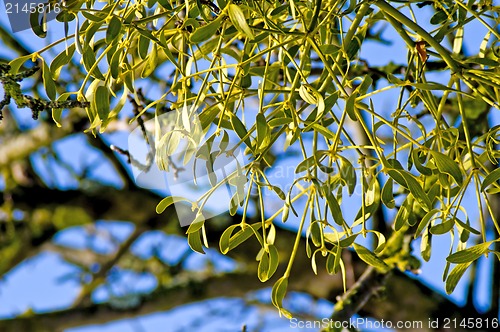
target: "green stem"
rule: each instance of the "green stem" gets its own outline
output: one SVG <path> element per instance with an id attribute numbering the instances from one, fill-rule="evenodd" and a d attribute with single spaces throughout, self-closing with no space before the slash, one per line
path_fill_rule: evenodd
<path id="1" fill-rule="evenodd" d="M 361 22 L 366 15 L 370 7 L 369 3 L 365 1 L 360 7 L 349 29 L 343 39 L 345 43 L 345 41 L 350 42 L 353 38 Z M 337 58 L 338 60 L 341 56 L 340 52 Z"/>
<path id="2" fill-rule="evenodd" d="M 401 23 L 395 19 L 390 15 L 386 13 L 384 13 L 384 17 L 385 16 L 387 20 L 398 33 L 408 46 L 408 47 L 412 49 L 416 46 L 414 41 L 408 34 Z"/>
<path id="3" fill-rule="evenodd" d="M 322 3 L 322 0 L 316 0 L 315 2 L 315 6 L 313 14 L 313 16 L 307 29 L 307 30 L 309 33 L 313 31 L 316 28 L 319 15 Z"/>
<path id="4" fill-rule="evenodd" d="M 297 253 L 298 251 L 298 247 L 301 241 L 302 237 L 302 232 L 306 217 L 308 209 L 312 199 L 313 199 L 314 195 L 313 193 L 310 193 L 310 197 L 309 195 L 300 223 L 299 227 L 297 231 L 296 237 L 289 262 L 288 263 L 286 270 L 283 277 L 288 278 L 290 275 L 291 269 Z"/>
<path id="5" fill-rule="evenodd" d="M 459 113 L 462 119 L 462 125 L 464 129 L 465 138 L 466 140 L 466 144 L 470 154 L 472 167 L 475 169 L 477 168 L 477 165 L 472 145 L 472 141 L 468 125 L 464 108 L 464 104 L 460 93 L 456 94 Z M 461 85 L 460 80 L 455 80 L 455 84 L 457 91 L 461 91 Z"/>
<path id="6" fill-rule="evenodd" d="M 373 3 L 383 12 L 393 17 L 400 23 L 406 26 L 415 32 L 426 42 L 438 52 L 446 63 L 451 68 L 452 72 L 459 74 L 460 72 L 460 67 L 458 63 L 453 59 L 450 52 L 446 49 L 425 30 L 398 10 L 383 0 L 378 0 Z"/>

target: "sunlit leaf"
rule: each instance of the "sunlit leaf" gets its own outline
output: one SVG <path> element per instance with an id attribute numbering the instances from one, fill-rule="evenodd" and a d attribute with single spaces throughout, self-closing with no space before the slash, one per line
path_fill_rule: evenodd
<path id="1" fill-rule="evenodd" d="M 386 263 L 365 247 L 355 243 L 353 245 L 356 252 L 360 258 L 362 260 L 369 265 L 374 267 L 381 272 L 384 273 L 389 272 L 390 268 Z"/>
<path id="2" fill-rule="evenodd" d="M 469 263 L 475 261 L 483 255 L 488 252 L 489 247 L 491 246 L 492 242 L 490 241 L 473 246 L 463 250 L 458 251 L 447 257 L 446 260 L 451 263 L 458 264 Z"/>
<path id="3" fill-rule="evenodd" d="M 167 197 L 166 197 L 159 202 L 156 208 L 156 212 L 159 214 L 163 213 L 167 207 L 178 202 L 183 202 L 181 201 L 188 202 L 190 201 L 185 198 L 176 196 L 169 196 Z"/>
<path id="4" fill-rule="evenodd" d="M 446 292 L 447 294 L 451 294 L 455 289 L 458 283 L 470 265 L 472 263 L 468 262 L 470 263 L 459 264 L 454 267 L 448 276 L 446 280 Z"/>
<path id="5" fill-rule="evenodd" d="M 247 22 L 244 14 L 240 7 L 238 5 L 231 3 L 228 8 L 228 14 L 230 19 L 233 24 L 237 29 L 239 31 L 244 35 L 251 40 L 254 39 L 254 35 Z"/>
<path id="6" fill-rule="evenodd" d="M 436 151 L 430 151 L 430 152 L 440 172 L 448 174 L 456 181 L 458 185 L 461 185 L 463 181 L 463 176 L 461 171 L 457 163 L 447 156 L 443 154 Z"/>

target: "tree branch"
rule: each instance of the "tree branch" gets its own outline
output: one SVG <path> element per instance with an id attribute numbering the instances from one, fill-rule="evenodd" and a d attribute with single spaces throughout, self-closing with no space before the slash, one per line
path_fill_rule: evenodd
<path id="1" fill-rule="evenodd" d="M 344 322 L 349 320 L 352 316 L 360 311 L 367 303 L 371 298 L 382 290 L 384 286 L 384 281 L 388 275 L 387 273 L 379 273 L 374 267 L 368 267 L 362 275 L 352 287 L 343 295 L 336 302 L 333 313 L 330 318 L 334 321 Z M 334 331 L 329 327 L 328 327 L 322 331 Z"/>

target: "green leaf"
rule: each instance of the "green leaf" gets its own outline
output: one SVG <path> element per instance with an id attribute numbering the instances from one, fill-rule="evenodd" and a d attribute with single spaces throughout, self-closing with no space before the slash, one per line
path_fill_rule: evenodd
<path id="1" fill-rule="evenodd" d="M 431 256 L 432 242 L 432 234 L 427 230 L 425 230 L 422 236 L 420 249 L 421 253 L 423 259 L 427 262 L 429 261 Z"/>
<path id="2" fill-rule="evenodd" d="M 204 225 L 205 223 L 205 216 L 204 218 L 203 214 L 199 213 L 199 215 L 198 213 L 193 221 L 192 221 L 187 230 L 186 233 L 187 234 L 199 231 Z"/>
<path id="3" fill-rule="evenodd" d="M 413 162 L 413 163 L 417 169 L 422 175 L 426 175 L 428 176 L 432 175 L 432 170 L 429 168 L 423 165 L 423 164 L 419 155 L 420 150 L 418 149 L 416 149 L 411 152 L 411 158 Z"/>
<path id="4" fill-rule="evenodd" d="M 146 78 L 152 74 L 156 69 L 158 64 L 157 53 L 158 53 L 157 44 L 153 44 L 152 50 L 147 59 L 146 65 L 144 67 L 142 72 L 141 73 L 141 78 Z"/>
<path id="5" fill-rule="evenodd" d="M 344 239 L 340 240 L 338 244 L 339 244 L 341 248 L 346 248 L 352 245 L 357 237 L 358 237 L 359 233 L 348 236 Z"/>
<path id="6" fill-rule="evenodd" d="M 435 235 L 440 235 L 448 233 L 455 225 L 455 220 L 452 218 L 449 219 L 439 224 L 435 225 L 431 227 L 430 232 Z"/>
<path id="7" fill-rule="evenodd" d="M 340 169 L 341 177 L 347 184 L 349 195 L 353 194 L 356 186 L 357 180 L 356 173 L 354 168 L 352 164 L 345 158 L 340 156 L 341 161 L 341 165 Z"/>
<path id="8" fill-rule="evenodd" d="M 490 185 L 494 183 L 500 179 L 500 168 L 498 168 L 488 174 L 484 179 L 481 186 L 481 191 L 483 191 Z"/>
<path id="9" fill-rule="evenodd" d="M 336 254 L 331 252 L 330 252 L 327 257 L 326 264 L 326 269 L 329 274 L 334 274 L 335 272 L 334 267 L 336 256 Z"/>
<path id="10" fill-rule="evenodd" d="M 188 243 L 192 250 L 199 253 L 204 254 L 205 254 L 205 250 L 204 252 L 202 241 L 201 242 L 200 230 L 188 234 Z"/>
<path id="11" fill-rule="evenodd" d="M 331 191 L 327 191 L 325 194 L 328 206 L 333 217 L 335 222 L 340 226 L 344 226 L 346 223 L 343 217 L 342 212 L 337 200 Z"/>
<path id="12" fill-rule="evenodd" d="M 209 14 L 210 12 L 210 7 L 206 5 L 206 6 L 203 5 L 201 0 L 196 0 L 196 3 L 198 11 L 205 22 L 209 22 L 210 20 Z"/>
<path id="13" fill-rule="evenodd" d="M 233 128 L 240 139 L 244 139 L 244 143 L 248 146 L 246 147 L 252 148 L 249 138 L 247 136 L 247 132 L 246 128 L 239 118 L 236 115 L 232 114 L 231 117 L 230 121 Z"/>
<path id="14" fill-rule="evenodd" d="M 172 8 L 169 0 L 158 0 L 158 3 L 165 9 L 169 11 L 173 9 Z"/>
<path id="15" fill-rule="evenodd" d="M 448 17 L 447 13 L 441 9 L 440 9 L 436 11 L 436 12 L 431 18 L 430 23 L 434 25 L 438 25 L 446 21 L 447 21 Z"/>
<path id="16" fill-rule="evenodd" d="M 194 30 L 194 32 L 190 35 L 189 40 L 191 43 L 195 44 L 203 42 L 209 39 L 215 35 L 217 31 L 221 26 L 222 20 L 223 20 L 223 16 L 221 15 L 216 19 L 207 24 L 201 26 Z"/>
<path id="17" fill-rule="evenodd" d="M 282 222 L 285 223 L 288 219 L 289 215 L 290 207 L 286 202 L 283 207 L 282 214 Z"/>
<path id="18" fill-rule="evenodd" d="M 250 27 L 248 25 L 245 16 L 243 12 L 239 6 L 235 4 L 230 4 L 228 8 L 228 14 L 231 21 L 238 31 L 247 37 L 248 39 L 253 40 L 254 36 L 252 31 Z"/>
<path id="19" fill-rule="evenodd" d="M 139 36 L 138 47 L 138 52 L 141 59 L 145 59 L 147 56 L 149 52 L 150 39 L 146 36 L 141 34 L 141 36 Z"/>
<path id="20" fill-rule="evenodd" d="M 189 200 L 185 198 L 177 196 L 168 196 L 160 201 L 157 206 L 156 208 L 156 212 L 159 214 L 163 213 L 167 207 L 178 202 L 185 201 L 185 202 L 189 202 Z"/>
<path id="21" fill-rule="evenodd" d="M 357 121 L 356 108 L 355 106 L 356 96 L 353 92 L 346 100 L 345 105 L 345 110 L 352 121 Z"/>
<path id="22" fill-rule="evenodd" d="M 288 281 L 288 277 L 283 276 L 275 283 L 272 289 L 271 297 L 273 305 L 279 309 L 281 314 L 288 318 L 292 318 L 289 312 L 283 308 L 283 307 L 282 303 L 287 291 Z"/>
<path id="23" fill-rule="evenodd" d="M 430 232 L 435 235 L 440 235 L 450 232 L 453 227 L 455 223 L 453 218 L 451 218 L 439 224 L 435 225 L 430 228 Z"/>
<path id="24" fill-rule="evenodd" d="M 393 179 L 389 178 L 384 185 L 382 191 L 381 195 L 381 199 L 384 205 L 390 209 L 393 209 L 395 206 L 395 202 L 393 194 Z"/>
<path id="25" fill-rule="evenodd" d="M 377 245 L 374 251 L 375 254 L 379 254 L 385 249 L 386 243 L 386 239 L 383 233 L 381 233 L 377 231 L 370 231 L 370 233 L 374 234 L 377 238 Z"/>
<path id="26" fill-rule="evenodd" d="M 247 225 L 239 231 L 230 237 L 229 243 L 229 247 L 228 251 L 229 251 L 235 248 L 247 240 L 253 235 L 257 235 L 256 231 L 260 228 L 262 224 L 260 223 L 256 223 L 251 225 Z M 260 242 L 262 242 L 260 238 L 258 238 Z"/>
<path id="27" fill-rule="evenodd" d="M 462 48 L 463 40 L 464 30 L 463 26 L 462 26 L 458 28 L 455 35 L 453 44 L 453 48 L 452 50 L 454 54 L 459 54 Z"/>
<path id="28" fill-rule="evenodd" d="M 276 271 L 279 264 L 279 255 L 277 249 L 274 245 L 268 245 L 268 251 L 264 251 L 260 259 L 258 267 L 258 275 L 260 282 L 264 282 L 270 279 Z"/>
<path id="29" fill-rule="evenodd" d="M 317 90 L 312 86 L 308 84 L 303 84 L 299 89 L 299 94 L 303 100 L 312 105 L 317 105 L 318 113 L 319 114 L 323 114 L 323 113 L 325 109 L 325 103 L 323 97 L 319 91 Z"/>
<path id="30" fill-rule="evenodd" d="M 64 50 L 56 56 L 53 60 L 50 65 L 50 70 L 54 78 L 56 79 L 58 78 L 61 67 L 69 63 L 73 57 L 76 48 L 74 43 L 73 43 L 65 50 Z"/>
<path id="31" fill-rule="evenodd" d="M 337 45 L 331 44 L 323 44 L 325 45 L 320 45 L 320 49 L 323 54 L 328 55 L 333 55 L 337 53 L 340 49 Z"/>
<path id="32" fill-rule="evenodd" d="M 109 67 L 111 75 L 114 79 L 118 79 L 119 76 L 121 72 L 121 69 L 120 62 L 122 58 L 122 48 L 121 48 L 115 52 L 111 58 L 111 62 L 109 63 Z"/>
<path id="33" fill-rule="evenodd" d="M 99 12 L 95 11 L 95 15 L 88 11 L 82 11 L 81 14 L 90 21 L 97 23 L 101 23 L 105 20 L 107 15 L 103 12 Z"/>
<path id="34" fill-rule="evenodd" d="M 63 109 L 61 108 L 53 108 L 52 111 L 52 118 L 54 122 L 55 122 L 57 127 L 61 127 L 61 118 Z M 62 94 L 57 98 L 57 101 L 66 101 L 68 97 L 72 95 L 74 93 L 67 92 Z"/>
<path id="35" fill-rule="evenodd" d="M 466 223 L 462 222 L 459 218 L 455 218 L 455 222 L 465 230 L 473 234 L 477 235 L 481 235 L 481 232 L 477 230 L 471 226 L 469 220 L 467 219 Z M 465 242 L 467 241 L 463 241 L 461 242 Z"/>
<path id="36" fill-rule="evenodd" d="M 432 204 L 428 196 L 422 188 L 416 178 L 410 173 L 404 170 L 392 169 L 388 171 L 389 176 L 392 178 L 402 186 L 408 189 L 426 211 L 431 208 Z"/>
<path id="37" fill-rule="evenodd" d="M 317 268 L 316 259 L 316 255 L 320 250 L 321 249 L 316 249 L 312 255 L 311 260 L 311 267 L 312 269 L 314 274 L 317 275 Z"/>
<path id="38" fill-rule="evenodd" d="M 239 198 L 238 193 L 235 193 L 231 199 L 230 201 L 229 208 L 229 212 L 231 216 L 233 216 L 237 213 L 239 202 Z"/>
<path id="39" fill-rule="evenodd" d="M 371 76 L 366 74 L 361 84 L 356 88 L 358 95 L 365 95 L 370 87 L 373 83 L 373 80 Z"/>
<path id="40" fill-rule="evenodd" d="M 320 224 L 320 221 L 312 221 L 310 225 L 306 234 L 306 237 L 309 237 L 309 232 L 313 243 L 316 247 L 321 247 L 322 231 Z"/>
<path id="41" fill-rule="evenodd" d="M 286 196 L 281 188 L 277 186 L 271 186 L 271 189 L 277 194 L 280 199 L 285 200 L 286 198 Z"/>
<path id="42" fill-rule="evenodd" d="M 42 71 L 43 83 L 45 91 L 47 95 L 51 100 L 55 100 L 56 99 L 57 89 L 51 73 L 49 68 L 46 62 L 44 61 L 43 60 Z"/>
<path id="43" fill-rule="evenodd" d="M 117 37 L 120 32 L 122 27 L 122 23 L 120 19 L 116 16 L 113 15 L 109 23 L 106 33 L 106 38 L 105 36 L 106 43 L 110 43 Z"/>
<path id="44" fill-rule="evenodd" d="M 400 79 L 393 75 L 393 74 L 389 73 L 387 76 L 387 79 L 389 83 L 396 85 L 403 85 L 404 83 L 404 81 Z"/>
<path id="45" fill-rule="evenodd" d="M 487 253 L 490 246 L 492 242 L 490 241 L 473 246 L 463 250 L 458 251 L 452 254 L 445 259 L 450 263 L 459 264 L 468 263 L 472 262 L 476 260 L 486 253 Z"/>
<path id="46" fill-rule="evenodd" d="M 271 120 L 268 123 L 271 128 L 287 125 L 293 122 L 293 119 L 291 118 L 275 118 Z"/>
<path id="47" fill-rule="evenodd" d="M 209 177 L 209 181 L 213 188 L 214 187 L 215 187 L 218 181 L 217 178 L 217 176 L 213 168 L 213 162 L 214 158 L 210 158 L 210 160 L 206 161 L 205 165 L 206 165 L 208 177 Z M 178 136 L 177 140 L 180 140 L 181 136 L 180 132 L 179 135 L 176 135 L 177 138 Z M 180 142 L 176 141 L 177 145 Z"/>
<path id="48" fill-rule="evenodd" d="M 56 20 L 59 22 L 63 22 L 67 23 L 73 21 L 76 17 L 77 16 L 73 13 L 66 11 L 62 11 L 56 16 Z M 65 36 L 67 36 L 66 34 Z M 68 1 L 67 2 L 68 4 Z"/>
<path id="49" fill-rule="evenodd" d="M 272 244 L 268 246 L 269 254 L 269 264 L 268 279 L 272 277 L 277 270 L 277 269 L 279 265 L 279 254 L 278 250 L 275 245 Z"/>
<path id="50" fill-rule="evenodd" d="M 451 294 L 462 277 L 470 265 L 472 263 L 468 262 L 470 263 L 459 264 L 455 266 L 448 276 L 446 280 L 446 284 L 445 288 L 447 294 Z"/>
<path id="51" fill-rule="evenodd" d="M 355 58 L 361 47 L 365 38 L 366 32 L 368 28 L 368 24 L 365 24 L 358 29 L 359 32 L 350 40 L 348 40 L 344 41 L 343 45 L 347 59 L 352 60 Z"/>
<path id="52" fill-rule="evenodd" d="M 46 17 L 45 19 L 43 14 L 40 18 L 40 14 L 38 11 L 34 11 L 34 12 L 30 14 L 30 23 L 32 30 L 35 34 L 36 35 L 41 38 L 45 38 L 47 35 L 47 30 L 45 30 L 46 26 Z"/>
<path id="53" fill-rule="evenodd" d="M 313 155 L 301 161 L 297 166 L 295 170 L 296 175 L 297 174 L 308 170 L 313 166 L 316 165 L 316 161 Z"/>
<path id="54" fill-rule="evenodd" d="M 257 143 L 256 147 L 257 153 L 261 152 L 264 150 L 268 147 L 270 143 L 271 133 L 270 127 L 269 127 L 265 117 L 263 113 L 258 113 L 256 118 L 257 134 Z"/>
<path id="55" fill-rule="evenodd" d="M 428 212 L 424 216 L 419 224 L 414 236 L 416 239 L 424 229 L 429 223 L 431 219 L 436 213 L 440 212 L 440 210 L 438 209 L 433 209 Z"/>
<path id="56" fill-rule="evenodd" d="M 267 252 L 264 252 L 260 258 L 260 260 L 258 266 L 258 277 L 261 282 L 264 282 L 268 280 L 269 264 L 269 257 Z"/>
<path id="57" fill-rule="evenodd" d="M 369 265 L 374 267 L 378 270 L 383 273 L 387 273 L 390 269 L 390 267 L 383 261 L 373 253 L 365 247 L 355 243 L 353 245 L 356 252 L 360 258 L 362 260 Z"/>
<path id="58" fill-rule="evenodd" d="M 95 97 L 93 101 L 98 114 L 101 121 L 105 121 L 108 117 L 110 112 L 110 100 L 109 91 L 108 87 L 104 86 L 98 86 L 95 92 Z"/>
<path id="59" fill-rule="evenodd" d="M 9 62 L 10 69 L 9 73 L 15 75 L 19 72 L 19 69 L 23 66 L 25 62 L 31 59 L 32 59 L 32 55 L 27 55 L 15 59 Z"/>
<path id="60" fill-rule="evenodd" d="M 458 164 L 449 157 L 439 152 L 431 150 L 430 152 L 435 162 L 437 167 L 440 172 L 445 173 L 453 177 L 458 185 L 462 185 L 463 180 L 463 176 Z"/>
<path id="61" fill-rule="evenodd" d="M 411 210 L 413 205 L 413 198 L 411 194 L 407 196 L 407 197 L 403 203 L 400 208 L 399 208 L 394 221 L 394 228 L 397 232 L 398 231 L 406 224 L 410 224 L 410 216 L 412 212 Z"/>
<path id="62" fill-rule="evenodd" d="M 96 57 L 94 52 L 90 46 L 86 46 L 84 50 L 82 55 L 83 63 L 85 68 L 93 77 L 98 79 L 104 81 L 105 79 L 100 70 L 96 64 Z"/>
<path id="63" fill-rule="evenodd" d="M 328 129 L 317 123 L 315 123 L 310 126 L 315 129 L 315 131 L 319 132 L 321 134 L 326 138 L 332 140 L 335 138 L 335 135 Z"/>

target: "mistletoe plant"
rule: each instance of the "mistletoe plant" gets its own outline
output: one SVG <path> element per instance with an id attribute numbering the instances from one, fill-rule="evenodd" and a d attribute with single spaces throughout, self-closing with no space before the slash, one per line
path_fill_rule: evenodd
<path id="1" fill-rule="evenodd" d="M 70 107 L 74 104 L 56 104 L 72 95 L 87 108 L 91 131 L 103 131 L 118 117 L 129 96 L 140 106 L 132 121 L 141 125 L 143 117 L 158 117 L 167 107 L 186 120 L 197 110 L 203 132 L 209 134 L 208 141 L 220 136 L 225 144 L 197 150 L 195 143 L 185 151 L 187 158 L 205 160 L 222 154 L 233 155 L 237 148 L 243 148 L 249 161 L 223 179 L 214 179 L 213 187 L 228 185 L 237 189 L 227 209 L 233 214 L 241 207 L 244 216 L 240 223 L 229 226 L 220 239 L 220 251 L 225 254 L 253 238 L 260 242 L 258 276 L 263 282 L 271 279 L 281 264 L 285 267 L 272 289 L 272 302 L 284 315 L 289 316 L 282 303 L 295 259 L 304 232 L 313 270 L 317 271 L 316 255 L 325 256 L 327 272 L 345 274 L 342 252 L 350 248 L 380 276 L 394 269 L 418 271 L 421 262 L 431 259 L 433 238 L 447 236 L 452 240 L 443 279 L 450 294 L 469 266 L 480 257 L 489 253 L 500 256 L 494 248 L 500 229 L 492 202 L 500 190 L 497 145 L 500 139 L 500 126 L 487 123 L 490 112 L 498 112 L 500 96 L 500 59 L 499 7 L 486 0 L 404 1 L 372 0 L 240 0 L 124 0 L 120 1 L 66 0 L 57 19 L 65 29 L 65 37 L 28 56 L 16 59 L 2 69 L 1 78 L 8 94 L 21 106 L 39 104 L 21 94 L 16 81 L 26 75 L 19 71 L 28 59 L 40 60 L 45 91 L 52 102 L 36 105 L 36 111 L 49 108 L 56 123 L 62 118 L 60 107 Z M 381 65 L 373 65 L 371 58 L 361 58 L 372 42 L 383 44 L 385 31 L 394 32 L 407 61 L 398 65 L 389 60 Z M 299 152 L 300 160 L 294 168 L 297 176 L 289 190 L 283 190 L 268 175 L 282 150 Z M 196 218 L 187 231 L 190 246 L 196 251 L 204 252 L 206 230 L 202 208 L 211 191 L 192 203 Z M 280 233 L 275 224 L 288 221 L 290 211 L 298 217 L 297 238 L 288 251 L 274 244 Z M 55 83 L 62 71 L 75 58 L 86 71 L 75 92 Z M 169 139 L 156 146 L 157 162 L 166 169 L 171 161 L 167 149 L 175 150 L 178 140 Z M 355 217 L 346 217 L 342 201 L 361 187 L 359 209 Z M 139 98 L 138 88 L 144 79 L 154 79 L 162 96 Z M 374 101 L 388 93 L 397 93 L 397 101 L 390 110 L 381 110 Z M 34 13 L 33 31 L 43 38 L 46 34 L 43 14 Z M 379 213 L 395 215 L 390 229 L 375 222 Z M 468 191 L 475 193 L 475 212 L 467 211 L 463 203 Z M 271 211 L 263 194 L 272 191 L 281 208 Z M 158 204 L 157 212 L 184 198 L 168 196 Z M 478 35 L 469 29 L 483 31 L 476 49 L 464 43 Z M 420 239 L 420 255 L 412 252 L 413 239 Z M 238 138 L 235 145 L 226 144 L 231 133 Z M 260 217 L 246 217 L 252 205 Z M 180 121 L 183 130 L 189 132 L 189 121 Z M 340 310 L 350 302 L 341 300 L 336 309 Z M 361 240 L 365 237 L 375 238 L 373 245 Z M 60 50 L 52 59 L 48 50 Z M 468 217 L 472 212 L 478 215 L 477 221 Z M 184 116 L 185 105 L 193 105 Z"/>

